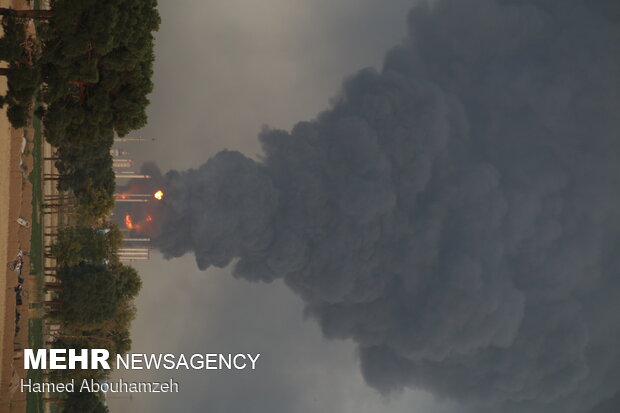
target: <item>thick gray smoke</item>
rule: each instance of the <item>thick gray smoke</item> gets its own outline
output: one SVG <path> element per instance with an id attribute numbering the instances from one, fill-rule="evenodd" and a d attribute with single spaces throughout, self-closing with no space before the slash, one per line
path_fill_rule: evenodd
<path id="1" fill-rule="evenodd" d="M 221 152 L 198 169 L 166 174 L 167 220 L 157 243 L 167 258 L 194 252 L 199 268 L 234 264 L 234 275 L 253 281 L 269 281 L 280 278 L 305 301 L 308 314 L 317 319 L 326 337 L 354 340 L 359 347 L 362 373 L 369 384 L 384 393 L 413 386 L 455 399 L 480 411 L 584 413 L 620 390 L 620 45 L 620 2 L 572 0 L 440 0 L 416 7 L 409 16 L 407 41 L 390 51 L 381 70 L 364 69 L 346 81 L 334 106 L 313 121 L 298 123 L 291 132 L 267 129 L 260 136 L 265 156 L 258 162 L 236 152 Z"/>

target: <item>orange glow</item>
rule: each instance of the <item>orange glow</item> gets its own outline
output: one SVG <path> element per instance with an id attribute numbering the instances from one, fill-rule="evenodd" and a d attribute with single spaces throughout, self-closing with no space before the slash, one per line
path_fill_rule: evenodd
<path id="1" fill-rule="evenodd" d="M 131 216 L 128 214 L 126 214 L 125 219 L 125 226 L 129 229 L 134 229 L 134 227 Z"/>
<path id="2" fill-rule="evenodd" d="M 164 195 L 163 191 L 162 190 L 158 190 L 158 191 L 154 193 L 154 197 L 158 200 L 162 200 Z"/>
<path id="3" fill-rule="evenodd" d="M 152 216 L 148 215 L 145 219 L 146 222 L 152 222 L 153 220 Z"/>

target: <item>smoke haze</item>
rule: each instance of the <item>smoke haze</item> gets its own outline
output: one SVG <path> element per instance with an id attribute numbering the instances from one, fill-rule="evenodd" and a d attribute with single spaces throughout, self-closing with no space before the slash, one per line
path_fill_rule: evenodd
<path id="1" fill-rule="evenodd" d="M 347 80 L 332 107 L 312 121 L 298 123 L 290 132 L 266 129 L 259 136 L 264 154 L 258 161 L 233 151 L 222 151 L 197 169 L 165 174 L 165 222 L 156 243 L 167 258 L 193 253 L 200 269 L 233 265 L 235 277 L 267 282 L 280 278 L 305 301 L 307 315 L 317 320 L 327 338 L 353 339 L 358 346 L 362 372 L 368 384 L 385 394 L 414 386 L 490 411 L 582 413 L 612 397 L 620 388 L 619 312 L 620 182 L 620 94 L 617 85 L 620 68 L 619 7 L 613 1 L 555 0 L 444 0 L 418 6 L 409 14 L 408 39 L 388 53 L 382 70 L 364 69 Z"/>

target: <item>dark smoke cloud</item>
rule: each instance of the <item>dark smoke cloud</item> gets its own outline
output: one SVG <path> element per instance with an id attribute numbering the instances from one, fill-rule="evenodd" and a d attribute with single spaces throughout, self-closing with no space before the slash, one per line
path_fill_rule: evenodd
<path id="1" fill-rule="evenodd" d="M 313 121 L 298 123 L 291 132 L 265 129 L 260 136 L 265 156 L 257 162 L 237 152 L 223 151 L 198 169 L 166 174 L 166 222 L 157 242 L 167 258 L 194 252 L 199 268 L 234 264 L 234 275 L 253 281 L 281 279 L 306 302 L 307 313 L 318 321 L 327 338 L 353 339 L 358 345 L 363 375 L 370 385 L 385 393 L 413 385 L 494 412 L 547 412 L 582 413 L 612 397 L 620 389 L 620 161 L 620 50 L 619 5 L 616 1 L 534 0 L 441 0 L 415 7 L 409 17 L 409 34 L 405 42 L 388 53 L 383 70 L 365 69 L 348 79 L 333 107 Z"/>

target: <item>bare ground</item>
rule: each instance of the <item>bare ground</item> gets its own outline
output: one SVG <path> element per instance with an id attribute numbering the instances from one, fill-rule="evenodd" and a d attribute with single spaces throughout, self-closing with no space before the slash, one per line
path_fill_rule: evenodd
<path id="1" fill-rule="evenodd" d="M 0 291 L 0 330 L 2 334 L 0 342 L 0 413 L 19 412 L 26 412 L 25 393 L 21 393 L 18 388 L 19 378 L 24 376 L 19 348 L 28 346 L 28 317 L 29 259 L 25 257 L 22 273 L 25 279 L 23 304 L 17 308 L 13 289 L 17 284 L 17 274 L 7 268 L 7 264 L 15 259 L 18 249 L 28 250 L 30 243 L 30 230 L 19 225 L 16 220 L 19 216 L 31 221 L 31 206 L 32 188 L 26 176 L 32 169 L 32 158 L 29 153 L 33 146 L 30 141 L 26 153 L 22 155 L 22 136 L 33 137 L 33 129 L 15 130 L 11 128 L 6 117 L 6 107 L 0 113 Z M 0 7 L 28 8 L 27 2 L 23 0 L 0 0 Z M 16 309 L 22 315 L 19 322 L 20 332 L 15 335 L 16 317 Z M 6 94 L 6 79 L 0 76 L 0 93 Z"/>

